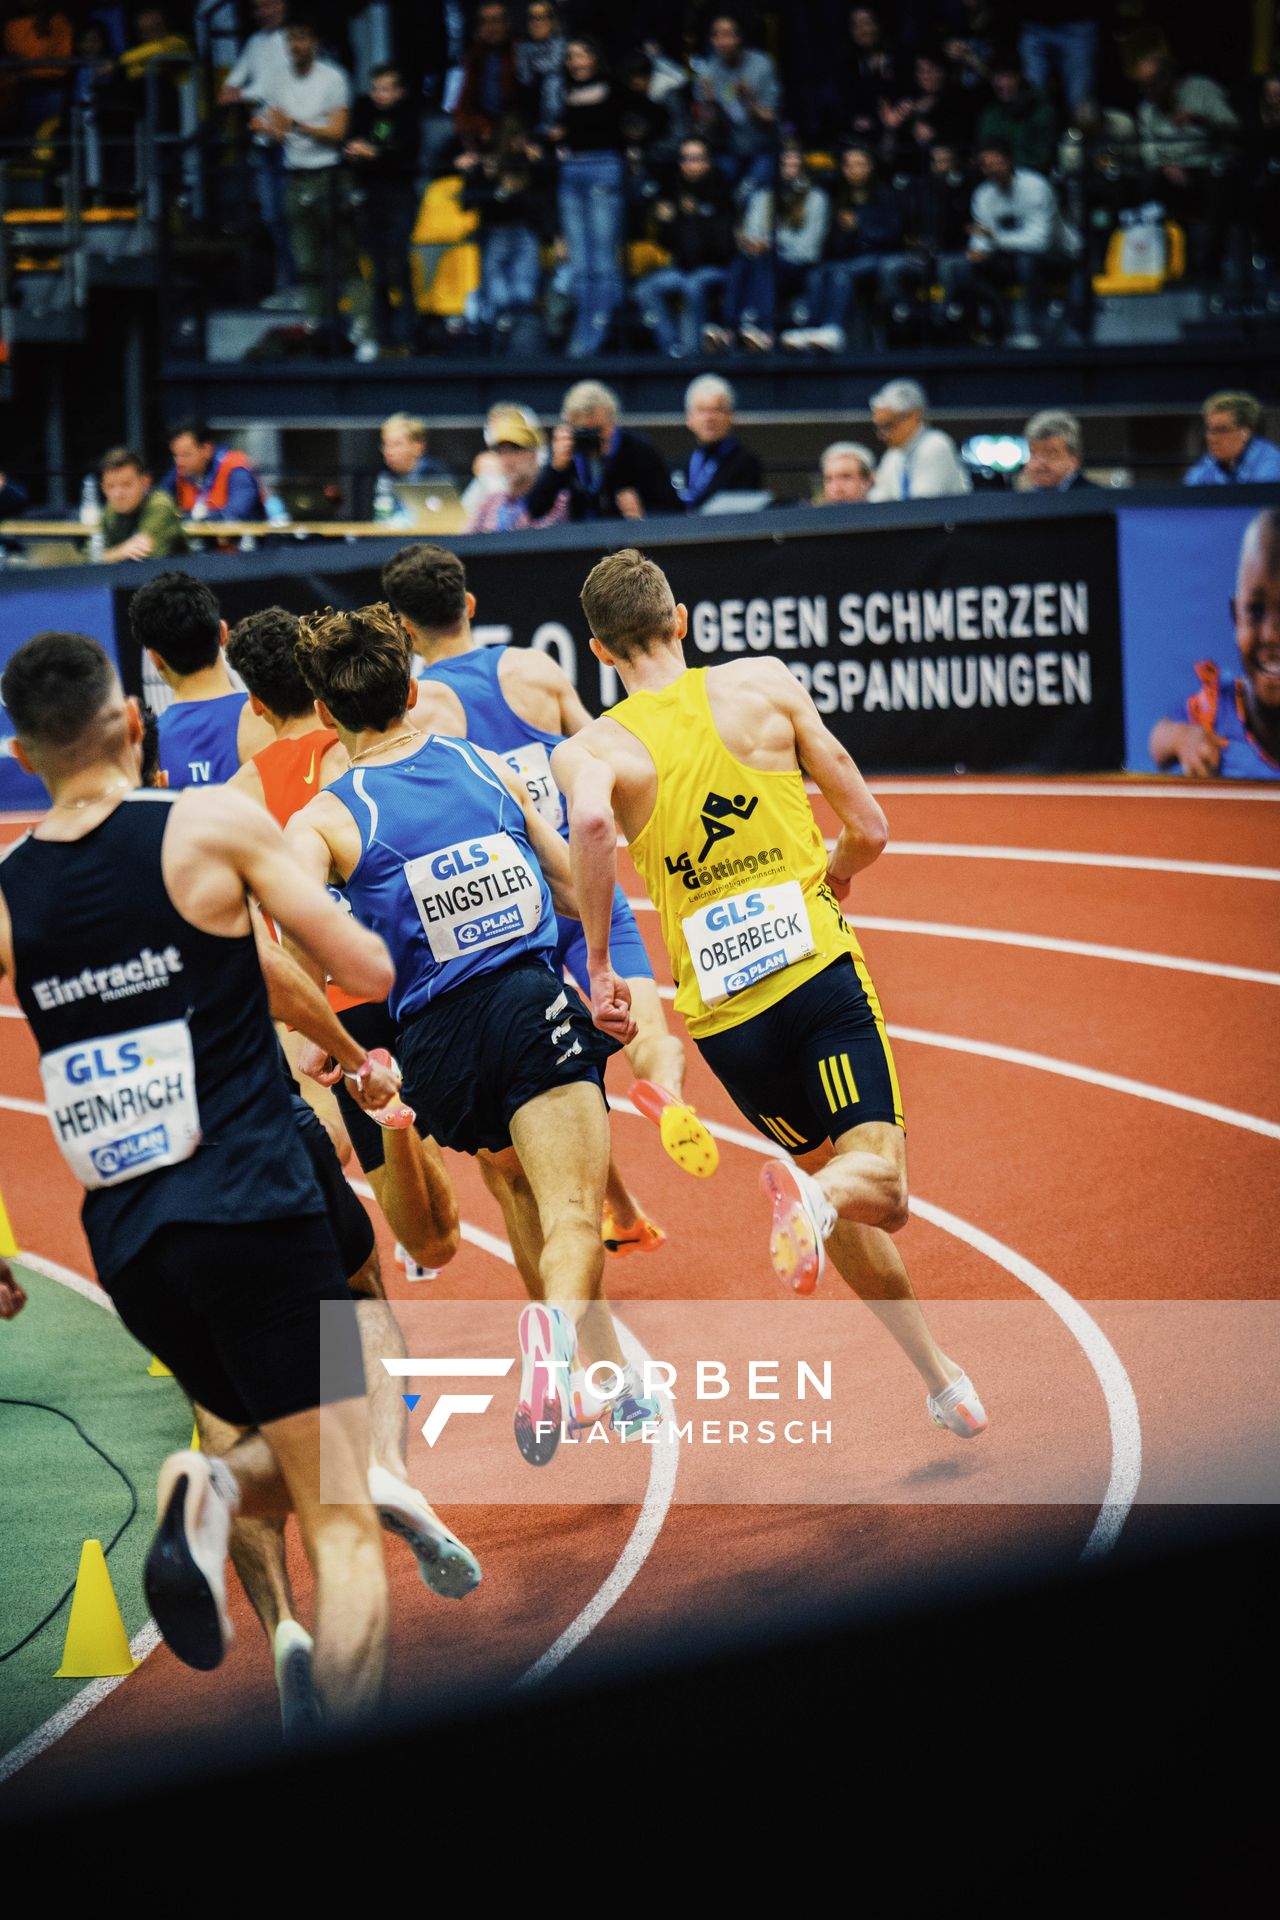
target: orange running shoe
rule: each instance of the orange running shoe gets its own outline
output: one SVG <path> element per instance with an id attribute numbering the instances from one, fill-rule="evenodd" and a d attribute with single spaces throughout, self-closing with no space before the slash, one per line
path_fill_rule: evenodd
<path id="1" fill-rule="evenodd" d="M 663 1148 L 683 1171 L 700 1178 L 710 1177 L 718 1168 L 719 1156 L 716 1142 L 693 1108 L 656 1083 L 638 1078 L 630 1087 L 630 1097 L 637 1110 L 659 1128 Z"/>
<path id="2" fill-rule="evenodd" d="M 620 1258 L 636 1253 L 656 1251 L 666 1243 L 666 1235 L 660 1227 L 643 1215 L 639 1216 L 633 1226 L 623 1227 L 617 1222 L 607 1201 L 602 1216 L 601 1237 L 607 1254 Z"/>

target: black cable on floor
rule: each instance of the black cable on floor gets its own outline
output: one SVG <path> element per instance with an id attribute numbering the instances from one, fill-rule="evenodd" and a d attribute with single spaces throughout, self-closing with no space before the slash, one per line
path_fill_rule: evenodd
<path id="1" fill-rule="evenodd" d="M 105 1556 L 109 1556 L 137 1515 L 138 1509 L 137 1491 L 129 1475 L 101 1446 L 88 1435 L 76 1419 L 61 1409 L 43 1402 L 0 1396 L 0 1405 L 29 1408 L 53 1414 L 69 1423 L 89 1448 L 100 1456 L 125 1485 L 130 1499 L 130 1511 L 104 1550 Z M 0 1654 L 0 1663 L 11 1657 L 28 1644 L 53 1620 L 74 1592 L 76 1584 L 74 1580 L 65 1590 L 58 1601 L 34 1627 L 17 1642 Z"/>

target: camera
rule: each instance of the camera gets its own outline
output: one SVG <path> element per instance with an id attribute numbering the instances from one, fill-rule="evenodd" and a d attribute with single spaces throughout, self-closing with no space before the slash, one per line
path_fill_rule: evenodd
<path id="1" fill-rule="evenodd" d="M 597 457 L 601 450 L 601 436 L 598 428 L 584 427 L 577 427 L 574 431 L 573 441 L 574 451 L 590 457 Z"/>

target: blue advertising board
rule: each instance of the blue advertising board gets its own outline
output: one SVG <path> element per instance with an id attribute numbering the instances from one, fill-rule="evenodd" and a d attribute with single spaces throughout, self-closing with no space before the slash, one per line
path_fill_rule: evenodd
<path id="1" fill-rule="evenodd" d="M 54 586 L 43 583 L 6 592 L 0 599 L 0 673 L 11 656 L 27 639 L 44 630 L 81 631 L 98 640 L 116 662 L 114 598 L 110 587 L 106 584 Z M 47 793 L 41 782 L 24 773 L 9 752 L 13 729 L 8 714 L 0 702 L 0 812 L 38 811 L 47 806 Z"/>

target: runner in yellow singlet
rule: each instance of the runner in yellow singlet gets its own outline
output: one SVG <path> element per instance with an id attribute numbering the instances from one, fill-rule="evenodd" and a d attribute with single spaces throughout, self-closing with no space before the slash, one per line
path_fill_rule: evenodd
<path id="1" fill-rule="evenodd" d="M 780 1280 L 804 1294 L 815 1289 L 827 1251 L 840 1274 L 889 1328 L 926 1383 L 929 1417 L 964 1438 L 983 1431 L 987 1416 L 967 1374 L 937 1347 L 892 1238 L 909 1216 L 901 1095 L 881 1010 L 855 935 L 840 910 L 853 878 L 879 855 L 888 839 L 885 817 L 852 761 L 787 668 L 776 659 L 747 659 L 708 669 L 688 669 L 682 649 L 688 619 L 661 570 L 635 549 L 623 549 L 595 566 L 581 593 L 594 653 L 621 676 L 628 697 L 554 751 L 552 772 L 569 805 L 574 884 L 586 936 L 593 1018 L 606 1033 L 625 1030 L 630 992 L 610 965 L 609 932 L 619 826 L 660 920 L 676 986 L 675 1003 L 700 1051 L 742 1112 L 790 1157 L 767 1161 L 761 1181 L 774 1206 L 770 1253 Z M 842 830 L 829 857 L 804 788 L 806 772 L 833 808 Z"/>

